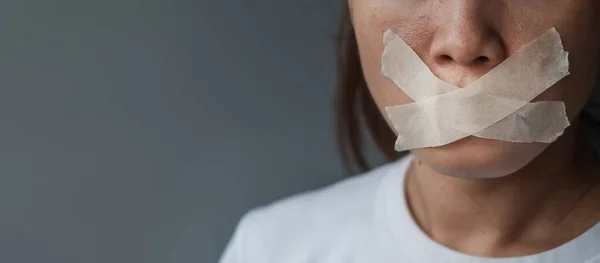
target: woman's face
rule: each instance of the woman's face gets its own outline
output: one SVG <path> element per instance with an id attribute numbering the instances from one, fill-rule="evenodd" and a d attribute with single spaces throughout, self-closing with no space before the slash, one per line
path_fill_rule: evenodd
<path id="1" fill-rule="evenodd" d="M 568 116 L 575 126 L 577 116 L 588 99 L 595 84 L 598 68 L 600 45 L 600 1 L 596 0 L 383 0 L 348 0 L 359 48 L 365 78 L 372 96 L 385 117 L 384 107 L 413 102 L 410 98 L 389 79 L 381 75 L 381 56 L 384 48 L 382 40 L 384 31 L 391 29 L 408 43 L 437 77 L 458 87 L 464 87 L 479 78 L 522 47 L 553 27 L 560 33 L 565 50 L 569 52 L 570 75 L 540 95 L 533 101 L 552 100 L 565 102 Z M 441 147 L 417 149 L 412 152 L 433 169 L 444 174 L 469 177 L 478 176 L 496 177 L 506 175 L 520 169 L 543 151 L 547 145 L 534 143 L 520 144 L 477 138 L 472 136 Z"/>

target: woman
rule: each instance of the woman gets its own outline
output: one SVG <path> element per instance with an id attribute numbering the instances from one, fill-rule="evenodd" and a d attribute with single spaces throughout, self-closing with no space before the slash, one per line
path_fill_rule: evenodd
<path id="1" fill-rule="evenodd" d="M 338 115 L 339 143 L 348 165 L 354 161 L 361 170 L 368 170 L 361 151 L 360 123 L 365 122 L 376 144 L 391 163 L 322 189 L 292 197 L 252 211 L 244 216 L 222 258 L 222 263 L 261 262 L 385 262 L 437 263 L 492 262 L 542 262 L 589 263 L 600 262 L 600 167 L 594 152 L 596 117 L 593 92 L 597 79 L 600 45 L 600 0 L 500 0 L 490 1 L 468 0 L 348 0 L 344 7 L 338 45 L 339 72 Z M 551 28 L 556 29 L 569 56 L 570 74 L 532 101 L 563 101 L 570 126 L 552 143 L 519 143 L 469 136 L 445 145 L 413 149 L 405 158 L 394 151 L 395 129 L 386 112 L 386 107 L 413 103 L 412 99 L 381 73 L 384 31 L 390 30 L 403 39 L 438 78 L 460 88 L 471 84 Z"/>

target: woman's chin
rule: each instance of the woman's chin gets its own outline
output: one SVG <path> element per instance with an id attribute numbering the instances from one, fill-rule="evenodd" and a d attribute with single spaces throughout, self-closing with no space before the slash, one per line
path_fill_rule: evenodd
<path id="1" fill-rule="evenodd" d="M 515 143 L 486 139 L 471 136 L 446 145 L 438 147 L 424 148 L 412 150 L 415 157 L 435 171 L 439 173 L 451 176 L 469 178 L 495 178 L 505 176 L 513 173 L 524 167 L 544 150 L 549 144 L 537 143 Z"/>

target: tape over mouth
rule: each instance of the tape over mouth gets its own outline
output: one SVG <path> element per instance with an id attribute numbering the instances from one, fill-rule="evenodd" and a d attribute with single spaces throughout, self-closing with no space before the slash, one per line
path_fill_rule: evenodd
<path id="1" fill-rule="evenodd" d="M 564 51 L 558 30 L 552 28 L 530 43 L 524 46 L 490 71 L 464 88 L 459 88 L 436 77 L 406 42 L 391 30 L 387 30 L 384 35 L 385 49 L 382 56 L 382 74 L 390 79 L 415 102 L 385 108 L 386 112 L 398 135 L 395 145 L 395 151 L 401 151 L 418 148 L 442 146 L 469 136 L 520 143 L 550 143 L 556 140 L 570 124 L 563 101 L 530 101 L 569 74 L 568 52 Z"/>

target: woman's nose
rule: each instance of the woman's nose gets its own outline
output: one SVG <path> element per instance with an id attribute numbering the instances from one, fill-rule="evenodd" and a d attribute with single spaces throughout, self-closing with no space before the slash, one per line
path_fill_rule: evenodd
<path id="1" fill-rule="evenodd" d="M 446 17 L 440 25 L 439 30 L 435 33 L 430 49 L 430 55 L 433 56 L 433 60 L 435 67 L 441 70 L 450 67 L 455 69 L 457 65 L 464 70 L 472 70 L 475 72 L 487 72 L 500 63 L 506 58 L 505 48 L 502 40 L 495 30 L 486 24 L 482 1 L 470 0 L 454 1 L 448 1 L 453 3 L 448 3 L 448 11 L 444 15 Z"/>

